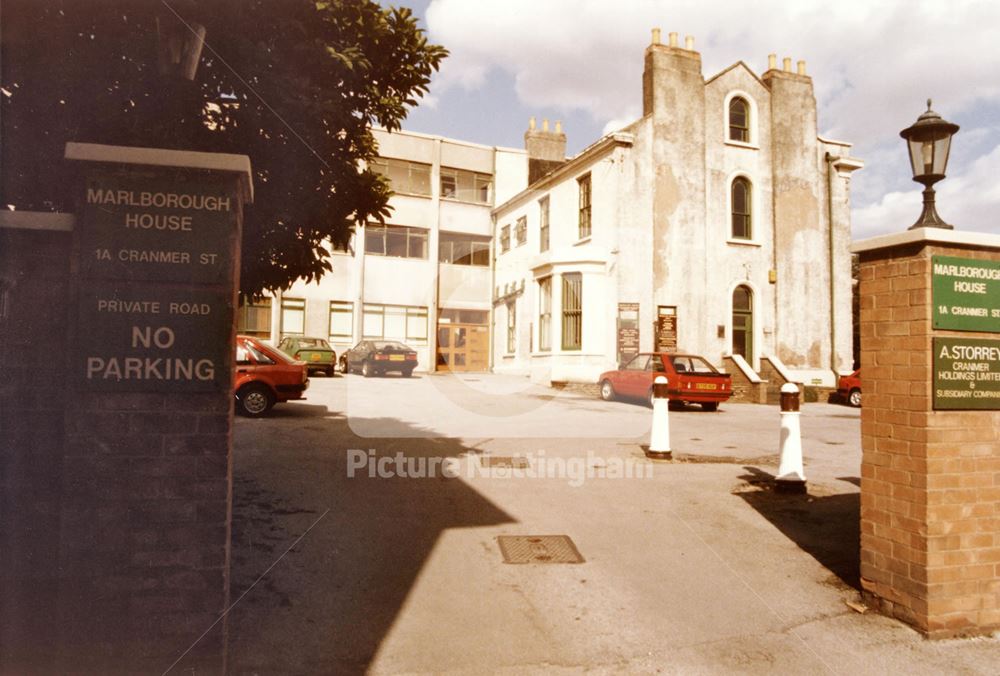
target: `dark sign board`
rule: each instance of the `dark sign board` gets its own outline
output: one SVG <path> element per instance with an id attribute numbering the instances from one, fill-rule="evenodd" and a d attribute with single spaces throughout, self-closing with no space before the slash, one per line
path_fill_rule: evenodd
<path id="1" fill-rule="evenodd" d="M 231 387 L 233 362 L 231 334 L 234 312 L 230 295 L 220 290 L 168 287 L 156 285 L 107 282 L 86 282 L 79 291 L 79 335 L 76 341 L 73 369 L 78 382 L 90 389 L 138 392 L 148 391 L 173 392 L 220 391 Z"/>
<path id="2" fill-rule="evenodd" d="M 78 234 L 80 275 L 95 278 L 210 284 L 228 284 L 231 278 L 234 225 L 241 206 L 231 181 L 194 172 L 167 177 L 120 171 L 90 173 L 85 183 L 81 214 L 84 225 Z"/>
<path id="3" fill-rule="evenodd" d="M 985 332 L 1000 332 L 1000 261 L 994 261 L 942 256 L 932 256 L 933 328 Z"/>
<path id="4" fill-rule="evenodd" d="M 677 349 L 677 321 L 676 308 L 672 307 L 661 307 L 657 318 L 656 329 L 656 350 L 663 352 L 675 352 Z"/>
<path id="5" fill-rule="evenodd" d="M 623 363 L 629 360 L 639 352 L 639 303 L 618 303 L 618 310 L 617 326 L 618 332 L 617 342 L 618 362 Z"/>
<path id="6" fill-rule="evenodd" d="M 947 337 L 933 338 L 934 371 L 933 376 L 933 408 L 937 410 L 948 409 L 977 409 L 1000 410 L 1000 340 Z"/>

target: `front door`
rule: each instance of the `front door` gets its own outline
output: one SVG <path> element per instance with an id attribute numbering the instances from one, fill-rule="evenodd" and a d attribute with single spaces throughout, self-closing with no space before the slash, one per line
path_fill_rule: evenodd
<path id="1" fill-rule="evenodd" d="M 488 370 L 489 338 L 488 326 L 482 325 L 441 324 L 438 328 L 437 354 L 436 365 L 437 370 L 448 370 L 457 372 L 484 371 Z"/>
<path id="2" fill-rule="evenodd" d="M 753 365 L 753 319 L 752 292 L 747 286 L 739 286 L 734 290 L 732 302 L 733 306 L 732 325 L 732 353 L 741 355 L 749 364 Z"/>

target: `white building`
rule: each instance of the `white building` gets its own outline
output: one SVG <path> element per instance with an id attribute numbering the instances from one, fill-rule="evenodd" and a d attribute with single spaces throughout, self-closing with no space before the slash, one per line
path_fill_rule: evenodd
<path id="1" fill-rule="evenodd" d="M 526 151 L 495 148 L 415 133 L 374 130 L 381 155 L 374 168 L 390 178 L 395 194 L 390 201 L 394 210 L 384 226 L 373 222 L 355 234 L 349 251 L 333 251 L 333 270 L 315 283 L 300 282 L 255 306 L 243 308 L 240 330 L 276 342 L 288 334 L 327 337 L 339 355 L 364 338 L 399 340 L 418 350 L 418 370 L 433 370 L 437 364 L 457 371 L 489 369 L 489 319 L 491 308 L 491 207 L 523 189 L 527 181 Z"/>
<path id="2" fill-rule="evenodd" d="M 759 77 L 741 62 L 706 80 L 702 76 L 700 55 L 690 46 L 662 45 L 657 38 L 646 50 L 643 83 L 644 116 L 620 131 L 604 137 L 494 210 L 497 236 L 494 365 L 496 371 L 525 374 L 541 382 L 595 382 L 599 374 L 638 351 L 661 349 L 696 352 L 732 372 L 745 387 L 774 375 L 811 385 L 834 386 L 837 373 L 852 368 L 848 185 L 850 173 L 863 165 L 848 156 L 849 144 L 818 138 L 812 83 L 800 61 L 798 72 L 773 67 Z M 526 137 L 549 133 L 531 129 Z"/>
<path id="3" fill-rule="evenodd" d="M 409 132 L 377 132 L 381 159 L 375 166 L 393 181 L 392 215 L 385 226 L 369 225 L 356 235 L 352 252 L 335 252 L 334 271 L 315 284 L 297 284 L 272 300 L 270 308 L 246 309 L 243 330 L 255 330 L 272 340 L 295 333 L 329 337 L 339 353 L 364 337 L 399 339 L 417 349 L 423 369 L 484 370 L 526 375 L 539 382 L 595 382 L 598 375 L 636 352 L 663 349 L 697 352 L 733 373 L 737 385 L 752 398 L 762 379 L 834 386 L 837 372 L 852 367 L 849 190 L 849 174 L 863 165 L 849 156 L 849 144 L 819 138 L 812 84 L 801 61 L 794 73 L 789 59 L 758 77 L 742 61 L 706 80 L 694 45 L 661 44 L 657 32 L 645 53 L 642 118 L 566 160 L 563 130 L 529 125 L 525 151 L 483 146 Z"/>

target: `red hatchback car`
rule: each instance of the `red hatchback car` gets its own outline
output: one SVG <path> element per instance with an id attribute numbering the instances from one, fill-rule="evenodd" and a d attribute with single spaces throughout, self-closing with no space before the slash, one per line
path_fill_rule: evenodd
<path id="1" fill-rule="evenodd" d="M 731 376 L 718 370 L 700 356 L 692 355 L 661 353 L 641 353 L 617 370 L 603 373 L 599 379 L 601 397 L 608 401 L 618 397 L 642 399 L 652 402 L 652 385 L 657 376 L 666 376 L 668 383 L 668 392 L 671 403 L 698 403 L 705 411 L 715 411 L 720 403 L 727 401 L 732 395 Z"/>
<path id="2" fill-rule="evenodd" d="M 304 398 L 303 394 L 309 385 L 307 366 L 306 362 L 293 360 L 280 351 L 248 336 L 236 336 L 236 367 L 234 389 L 237 413 L 250 417 L 258 417 L 267 413 L 275 403 Z"/>
<path id="3" fill-rule="evenodd" d="M 852 374 L 845 376 L 840 376 L 838 383 L 837 393 L 841 400 L 846 402 L 853 407 L 861 407 L 861 382 L 860 369 L 856 369 Z"/>

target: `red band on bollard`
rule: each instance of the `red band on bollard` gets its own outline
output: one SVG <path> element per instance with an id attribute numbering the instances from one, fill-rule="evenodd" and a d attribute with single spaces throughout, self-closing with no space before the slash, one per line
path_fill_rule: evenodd
<path id="1" fill-rule="evenodd" d="M 800 409 L 800 404 L 799 391 L 794 392 L 784 392 L 780 393 L 780 410 L 783 412 L 798 412 Z"/>
<path id="2" fill-rule="evenodd" d="M 652 388 L 653 398 L 667 398 L 669 389 L 669 383 L 654 383 Z"/>

